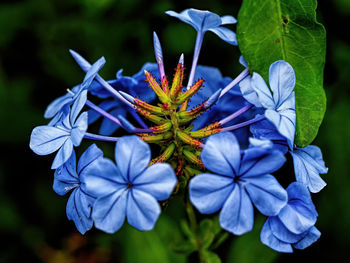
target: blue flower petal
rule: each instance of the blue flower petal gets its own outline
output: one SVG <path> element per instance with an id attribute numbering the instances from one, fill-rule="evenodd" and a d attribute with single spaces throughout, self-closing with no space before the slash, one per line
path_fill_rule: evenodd
<path id="1" fill-rule="evenodd" d="M 251 83 L 252 79 L 250 76 L 248 76 L 242 80 L 239 84 L 240 89 L 243 96 L 248 102 L 256 106 L 257 107 L 262 107 L 262 105 L 260 102 L 260 100 L 257 93 L 256 92 L 252 87 Z"/>
<path id="2" fill-rule="evenodd" d="M 50 103 L 45 112 L 44 117 L 47 118 L 51 118 L 55 116 L 64 106 L 71 103 L 73 98 L 74 97 L 70 94 L 68 93 L 56 99 L 52 102 Z"/>
<path id="3" fill-rule="evenodd" d="M 71 131 L 71 135 L 70 139 L 72 142 L 74 146 L 79 146 L 83 138 L 88 127 L 88 116 L 87 112 L 83 112 L 79 117 L 73 127 Z"/>
<path id="4" fill-rule="evenodd" d="M 274 236 L 271 230 L 270 223 L 271 218 L 268 218 L 263 226 L 260 236 L 261 242 L 267 246 L 279 252 L 288 253 L 292 253 L 293 251 L 291 244 L 289 244 L 278 239 Z"/>
<path id="5" fill-rule="evenodd" d="M 205 174 L 200 174 L 191 179 L 189 185 L 189 195 L 191 202 L 200 212 L 204 214 L 208 214 L 213 213 L 217 211 L 222 207 L 229 196 L 233 189 L 235 184 L 232 178 L 224 176 L 209 174 L 203 173 Z"/>
<path id="6" fill-rule="evenodd" d="M 119 139 L 116 144 L 115 153 L 115 159 L 122 176 L 129 182 L 133 182 L 134 178 L 143 172 L 147 167 L 151 159 L 151 153 L 148 144 L 143 141 L 138 137 L 134 135 L 135 136 L 125 136 Z"/>
<path id="7" fill-rule="evenodd" d="M 79 182 L 79 177 L 76 170 L 76 156 L 74 151 L 73 150 L 71 156 L 67 162 L 66 162 L 55 171 L 54 178 L 53 189 L 57 194 L 62 195 L 66 194 L 68 192 L 79 185 L 80 181 Z"/>
<path id="8" fill-rule="evenodd" d="M 288 196 L 289 201 L 287 205 L 282 209 L 278 215 L 279 218 L 289 231 L 296 234 L 300 234 L 306 231 L 315 224 L 317 217 L 317 213 L 313 204 L 311 200 L 310 194 L 305 186 L 299 183 L 293 183 L 287 188 Z"/>
<path id="9" fill-rule="evenodd" d="M 85 89 L 89 88 L 93 80 L 96 76 L 98 72 L 104 65 L 106 61 L 104 57 L 102 57 L 96 61 L 90 68 L 86 74 L 82 83 L 80 89 Z"/>
<path id="10" fill-rule="evenodd" d="M 129 192 L 126 211 L 127 211 L 127 219 L 129 224 L 139 230 L 144 231 L 153 229 L 154 226 L 161 212 L 160 206 L 155 198 L 148 194 L 142 191 L 140 191 L 134 188 Z"/>
<path id="11" fill-rule="evenodd" d="M 312 244 L 318 240 L 321 235 L 321 232 L 315 227 L 311 227 L 306 236 L 301 240 L 293 245 L 295 248 L 300 249 L 304 249 Z"/>
<path id="12" fill-rule="evenodd" d="M 242 159 L 239 172 L 239 177 L 245 178 L 255 176 L 268 174 L 276 171 L 282 167 L 286 160 L 283 154 L 279 151 L 261 147 L 251 147 L 244 151 L 242 155 Z"/>
<path id="13" fill-rule="evenodd" d="M 221 19 L 222 22 L 221 25 L 229 24 L 233 24 L 237 23 L 237 18 L 236 20 L 233 16 L 227 15 L 226 16 L 222 16 Z"/>
<path id="14" fill-rule="evenodd" d="M 95 223 L 95 227 L 99 229 L 108 233 L 114 233 L 119 230 L 122 226 L 125 220 L 126 214 L 126 210 L 128 195 L 129 191 L 124 188 L 119 190 L 103 196 L 97 199 L 95 203 L 93 208 L 92 217 Z"/>
<path id="15" fill-rule="evenodd" d="M 79 160 L 77 169 L 78 173 L 79 174 L 83 172 L 89 165 L 97 159 L 101 157 L 103 157 L 103 152 L 95 145 L 97 144 L 92 144 L 81 156 Z M 73 157 L 73 154 L 72 155 Z"/>
<path id="16" fill-rule="evenodd" d="M 314 193 L 318 192 L 324 188 L 326 184 L 322 179 L 319 174 L 323 174 L 328 172 L 328 168 L 326 168 L 322 156 L 321 150 L 316 146 L 310 145 L 304 148 L 297 148 L 291 152 L 293 158 L 294 164 L 294 168 L 296 179 L 297 181 L 302 183 L 309 188 L 310 192 Z"/>
<path id="17" fill-rule="evenodd" d="M 249 197 L 244 188 L 236 184 L 231 194 L 223 206 L 219 216 L 219 221 L 222 228 L 236 235 L 241 235 L 252 230 L 254 222 L 254 213 L 253 206 Z"/>
<path id="18" fill-rule="evenodd" d="M 274 216 L 269 218 L 269 222 L 271 230 L 274 236 L 281 241 L 292 244 L 293 243 L 295 243 L 301 240 L 305 235 L 304 233 L 298 235 L 291 232 L 287 229 L 277 216 Z"/>
<path id="19" fill-rule="evenodd" d="M 57 153 L 52 164 L 51 169 L 56 169 L 65 163 L 70 157 L 73 151 L 73 144 L 71 140 L 69 139 L 67 139 Z"/>
<path id="20" fill-rule="evenodd" d="M 66 208 L 66 213 L 69 220 L 73 220 L 79 232 L 82 234 L 91 229 L 93 224 L 93 221 L 91 217 L 91 208 L 89 205 L 85 196 L 80 190 L 81 189 L 77 188 L 72 193 L 68 200 Z"/>
<path id="21" fill-rule="evenodd" d="M 237 45 L 237 43 L 236 34 L 232 31 L 231 30 L 224 27 L 215 27 L 217 28 L 213 28 L 207 29 L 210 31 L 214 33 L 218 36 L 223 40 L 232 45 Z"/>
<path id="22" fill-rule="evenodd" d="M 201 158 L 206 168 L 215 173 L 232 177 L 237 173 L 239 168 L 240 162 L 240 151 L 238 143 L 236 138 L 233 134 L 229 132 L 224 132 L 226 133 L 221 133 L 210 136 L 206 142 L 201 154 Z"/>
<path id="23" fill-rule="evenodd" d="M 77 98 L 72 106 L 70 113 L 70 121 L 72 125 L 76 122 L 76 119 L 79 114 L 84 106 L 86 102 L 87 98 L 87 90 L 83 90 Z"/>
<path id="24" fill-rule="evenodd" d="M 31 134 L 30 143 L 30 147 L 36 154 L 41 155 L 46 155 L 54 152 L 58 150 L 65 142 L 69 137 L 69 131 L 49 126 L 39 126 L 34 128 Z"/>
<path id="25" fill-rule="evenodd" d="M 80 175 L 80 179 L 85 186 L 87 192 L 91 195 L 97 197 L 103 196 L 109 194 L 125 187 L 127 183 L 124 179 L 120 174 L 119 170 L 114 163 L 110 160 L 106 158 L 98 158 L 90 164 L 86 169 L 84 169 Z"/>
<path id="26" fill-rule="evenodd" d="M 256 93 L 262 106 L 267 109 L 275 109 L 275 103 L 273 99 L 273 97 L 269 88 L 262 77 L 257 73 L 254 72 L 252 77 L 251 80 L 251 86 L 252 88 Z"/>
<path id="27" fill-rule="evenodd" d="M 248 177 L 250 178 L 242 177 L 248 182 L 244 184 L 244 187 L 248 193 L 250 198 L 259 211 L 263 214 L 269 216 L 277 215 L 282 208 L 286 205 L 288 198 L 287 193 L 285 190 L 271 174 L 264 175 L 253 177 Z"/>
<path id="28" fill-rule="evenodd" d="M 293 91 L 295 84 L 295 74 L 293 69 L 291 65 L 283 60 L 279 60 L 271 64 L 269 71 L 269 81 L 270 87 L 273 93 L 273 97 L 277 108 L 288 98 Z"/>
<path id="29" fill-rule="evenodd" d="M 133 188 L 147 193 L 151 195 L 158 200 L 164 200 L 168 198 L 173 190 L 177 182 L 176 176 L 172 168 L 169 164 L 163 163 L 156 163 L 146 169 L 143 173 L 136 177 L 133 181 Z"/>

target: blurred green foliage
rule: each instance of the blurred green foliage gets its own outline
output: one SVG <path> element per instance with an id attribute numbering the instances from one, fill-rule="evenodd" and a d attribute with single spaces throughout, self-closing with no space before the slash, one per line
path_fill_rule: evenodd
<path id="1" fill-rule="evenodd" d="M 48 104 L 82 79 L 83 73 L 69 55 L 68 48 L 77 50 L 92 62 L 103 55 L 108 61 L 100 73 L 105 79 L 112 79 L 119 68 L 124 68 L 125 75 L 133 75 L 146 61 L 153 61 L 152 31 L 156 31 L 162 41 L 166 68 L 168 72 L 175 67 L 180 53 L 185 53 L 185 62 L 189 68 L 195 39 L 195 32 L 187 25 L 165 15 L 164 11 L 171 9 L 178 11 L 191 7 L 210 10 L 222 14 L 237 15 L 241 2 L 225 0 L 215 1 L 192 0 L 188 1 L 162 0 L 15 0 L 2 0 L 0 6 L 0 143 L 0 229 L 3 245 L 0 249 L 0 262 L 170 262 L 186 262 L 185 257 L 171 251 L 172 244 L 184 238 L 178 224 L 183 215 L 182 200 L 172 199 L 152 232 L 140 232 L 125 225 L 121 231 L 113 235 L 108 235 L 94 229 L 82 237 L 65 215 L 66 197 L 59 197 L 52 190 L 53 172 L 50 168 L 51 156 L 39 157 L 32 153 L 28 146 L 30 133 L 33 127 L 44 124 L 43 113 Z M 350 68 L 350 44 L 345 41 L 346 33 L 339 25 L 349 25 L 349 0 L 319 1 L 318 16 L 327 29 L 327 55 L 325 73 L 325 88 L 328 100 L 325 118 L 315 143 L 321 147 L 329 172 L 324 178 L 329 184 L 322 192 L 313 196 L 319 215 L 317 226 L 322 232 L 321 239 L 305 251 L 298 251 L 291 255 L 282 255 L 275 253 L 260 243 L 259 236 L 263 218 L 258 218 L 253 232 L 241 237 L 230 236 L 220 247 L 213 250 L 226 262 L 293 262 L 307 259 L 320 262 L 343 262 L 350 242 L 350 165 L 350 118 L 349 76 Z M 230 46 L 208 33 L 205 39 L 199 63 L 218 67 L 225 75 L 233 77 L 243 69 L 237 62 L 240 54 L 238 48 Z M 108 157 L 113 151 L 109 145 L 101 144 Z M 197 262 L 197 254 L 191 254 L 187 262 Z"/>

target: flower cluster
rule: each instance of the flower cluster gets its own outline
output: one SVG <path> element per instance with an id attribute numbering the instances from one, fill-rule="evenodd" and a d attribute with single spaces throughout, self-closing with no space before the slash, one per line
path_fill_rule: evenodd
<path id="1" fill-rule="evenodd" d="M 46 155 L 57 152 L 51 168 L 55 170 L 53 189 L 59 196 L 71 192 L 66 209 L 68 219 L 73 220 L 79 232 L 83 234 L 93 226 L 108 233 L 119 231 L 126 218 L 130 225 L 142 231 L 152 230 L 163 208 L 157 202 L 166 200 L 173 195 L 186 195 L 194 207 L 202 214 L 212 214 L 219 211 L 219 224 L 225 230 L 236 235 L 241 235 L 252 230 L 254 223 L 254 207 L 268 218 L 261 232 L 261 242 L 280 252 L 293 252 L 292 248 L 303 249 L 317 240 L 321 233 L 314 227 L 318 215 L 311 199 L 310 192 L 317 193 L 326 185 L 319 175 L 327 172 L 320 149 L 313 144 L 301 149 L 294 144 L 296 117 L 294 88 L 296 80 L 292 66 L 284 61 L 276 61 L 269 68 L 269 86 L 258 73 L 249 74 L 247 65 L 242 58 L 241 62 L 246 68 L 234 79 L 223 77 L 217 68 L 197 65 L 205 32 L 210 31 L 231 45 L 237 45 L 235 33 L 222 25 L 235 24 L 237 20 L 231 16 L 219 16 L 211 12 L 191 9 L 178 13 L 171 11 L 165 12 L 190 25 L 197 31 L 197 35 L 191 69 L 185 85 L 184 56 L 180 56 L 172 81 L 166 77 L 161 45 L 157 35 L 153 34 L 156 63 L 146 63 L 139 72 L 130 77 L 123 76 L 121 69 L 114 80 L 106 81 L 97 73 L 105 63 L 104 57 L 91 64 L 72 49 L 71 55 L 86 74 L 82 83 L 74 87 L 63 96 L 53 101 L 46 110 L 45 117 L 51 119 L 48 125 L 35 127 L 31 134 L 30 147 L 37 155 Z M 78 163 L 74 148 L 79 146 L 83 140 L 105 141 L 115 144 L 115 162 L 103 157 L 103 153 L 94 143 L 81 154 Z M 292 156 L 296 181 L 292 183 L 285 189 L 273 174 L 284 165 L 288 152 Z M 88 132 L 89 125 L 100 120 L 101 125 L 97 134 Z M 97 98 L 98 105 L 91 101 L 88 97 Z M 149 144 L 155 144 L 153 157 Z M 122 136 L 126 131 L 132 135 Z"/>

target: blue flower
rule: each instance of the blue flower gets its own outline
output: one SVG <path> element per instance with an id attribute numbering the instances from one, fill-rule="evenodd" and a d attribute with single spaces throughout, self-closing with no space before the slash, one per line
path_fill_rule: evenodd
<path id="1" fill-rule="evenodd" d="M 260 212 L 265 215 L 276 215 L 287 202 L 287 193 L 270 173 L 279 169 L 284 164 L 285 159 L 282 153 L 267 147 L 252 147 L 241 152 L 237 140 L 233 134 L 227 132 L 217 134 L 210 137 L 207 141 L 201 154 L 201 158 L 206 168 L 213 172 L 213 174 L 207 173 L 197 175 L 190 181 L 189 188 L 190 200 L 199 211 L 204 214 L 208 214 L 213 213 L 221 209 L 219 220 L 222 228 L 237 235 L 243 234 L 249 231 L 253 228 L 254 218 L 253 203 Z"/>
<path id="2" fill-rule="evenodd" d="M 84 112 L 78 116 L 86 101 L 87 97 L 87 90 L 82 91 L 72 106 L 68 115 L 54 126 L 39 126 L 33 129 L 30 140 L 30 147 L 37 155 L 48 155 L 58 150 L 55 158 L 52 164 L 51 168 L 56 169 L 65 163 L 70 157 L 73 151 L 73 146 L 79 146 L 88 126 L 88 117 L 87 112 Z"/>
<path id="3" fill-rule="evenodd" d="M 147 82 L 145 81 L 144 70 L 146 70 L 153 73 L 154 76 L 159 78 L 158 67 L 156 63 L 147 63 L 143 65 L 140 71 L 131 77 L 125 76 L 122 75 L 122 70 L 118 70 L 115 80 L 107 81 L 111 86 L 118 91 L 122 91 L 127 93 L 144 101 L 150 102 L 155 99 L 155 94 L 151 88 L 149 88 Z M 105 100 L 100 104 L 98 106 L 112 115 L 116 117 L 120 115 L 121 116 L 126 117 L 127 112 L 132 113 L 133 109 L 122 103 L 116 100 L 114 96 L 100 84 L 96 81 L 93 81 L 92 85 L 90 90 L 91 94 L 95 95 Z M 104 118 L 100 127 L 99 133 L 102 135 L 106 135 L 108 136 L 114 133 L 120 126 L 106 118 Z M 101 115 L 97 113 L 93 110 L 89 110 L 89 124 L 95 122 Z"/>
<path id="4" fill-rule="evenodd" d="M 147 230 L 151 230 L 154 226 L 161 211 L 160 207 L 157 200 L 166 200 L 170 195 L 177 182 L 175 174 L 173 170 L 169 164 L 161 163 L 154 164 L 148 167 L 151 157 L 150 147 L 137 136 L 126 136 L 119 139 L 116 144 L 115 155 L 117 166 L 109 159 L 103 158 L 95 160 L 82 174 L 88 193 L 98 198 L 94 204 L 92 215 L 96 227 L 108 233 L 115 233 L 123 224 L 126 217 L 130 225 L 142 231 Z"/>
<path id="5" fill-rule="evenodd" d="M 53 101 L 47 108 L 44 115 L 45 118 L 51 118 L 63 111 L 67 112 L 68 111 L 64 111 L 71 106 L 78 97 L 82 91 L 88 89 L 98 72 L 103 66 L 105 63 L 105 59 L 106 58 L 102 57 L 94 63 L 86 74 L 84 79 L 82 83 L 81 84 L 76 86 L 72 89 L 72 93 L 68 93 L 63 96 L 60 97 Z"/>
<path id="6" fill-rule="evenodd" d="M 266 84 L 263 78 L 257 73 L 253 73 L 253 76 L 242 81 L 240 83 L 241 90 L 244 98 L 257 107 L 263 107 L 266 109 L 265 116 L 268 120 L 274 124 L 280 134 L 287 138 L 289 147 L 293 149 L 295 130 L 296 115 L 295 110 L 295 94 L 293 90 L 295 85 L 295 74 L 291 65 L 284 61 L 280 60 L 271 64 L 269 71 L 269 79 L 270 87 L 273 93 L 272 95 L 269 88 Z"/>
<path id="7" fill-rule="evenodd" d="M 296 147 L 291 153 L 292 157 L 293 157 L 296 180 L 301 183 L 308 187 L 309 191 L 313 193 L 316 193 L 322 190 L 326 185 L 326 184 L 322 179 L 319 174 L 324 174 L 328 172 L 328 168 L 326 168 L 323 160 L 321 151 L 319 147 L 312 145 L 310 145 L 303 148 Z"/>
<path id="8" fill-rule="evenodd" d="M 187 9 L 179 13 L 172 11 L 166 11 L 166 14 L 175 17 L 188 24 L 195 28 L 198 33 L 203 34 L 208 30 L 216 34 L 222 39 L 232 45 L 237 45 L 236 36 L 234 32 L 224 27 L 221 27 L 221 25 L 234 24 L 238 21 L 232 16 L 223 16 L 221 17 L 218 15 L 209 11 L 206 11 L 194 9 L 190 8 L 192 9 Z"/>
<path id="9" fill-rule="evenodd" d="M 92 205 L 95 200 L 95 197 L 88 194 L 87 193 L 85 185 L 81 180 L 80 175 L 93 161 L 103 156 L 103 153 L 94 143 L 82 154 L 77 166 L 76 163 L 76 157 L 74 151 L 68 161 L 58 168 L 55 172 L 53 188 L 56 193 L 60 195 L 64 195 L 69 191 L 73 190 L 67 202 L 66 213 L 69 220 L 73 220 L 79 232 L 83 234 L 92 228 L 93 222 L 91 215 Z"/>
<path id="10" fill-rule="evenodd" d="M 293 247 L 299 249 L 303 249 L 314 243 L 319 238 L 321 234 L 314 225 L 318 215 L 312 202 L 310 194 L 306 187 L 302 183 L 294 182 L 287 187 L 288 198 L 288 202 L 286 206 L 282 208 L 279 214 L 268 218 L 263 227 L 261 233 L 261 241 L 262 243 L 279 252 L 293 252 Z"/>

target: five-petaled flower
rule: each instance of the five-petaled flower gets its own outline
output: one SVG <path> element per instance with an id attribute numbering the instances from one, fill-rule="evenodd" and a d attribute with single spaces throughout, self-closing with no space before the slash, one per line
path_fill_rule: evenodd
<path id="1" fill-rule="evenodd" d="M 173 170 L 169 164 L 159 163 L 148 166 L 151 158 L 150 147 L 137 136 L 126 136 L 119 139 L 116 144 L 115 153 L 116 165 L 110 160 L 106 158 L 95 159 L 88 168 L 83 171 L 82 176 L 88 193 L 97 197 L 93 207 L 92 217 L 97 228 L 109 233 L 115 233 L 123 224 L 126 217 L 130 225 L 140 230 L 151 230 L 154 226 L 161 212 L 161 208 L 157 201 L 166 200 L 170 195 L 177 182 L 175 174 Z"/>
<path id="2" fill-rule="evenodd" d="M 276 215 L 287 202 L 287 193 L 277 181 L 270 173 L 279 169 L 284 163 L 285 159 L 282 153 L 269 147 L 251 147 L 241 152 L 236 137 L 231 133 L 221 133 L 212 136 L 208 139 L 201 154 L 201 158 L 205 167 L 215 174 L 207 173 L 199 174 L 190 181 L 189 188 L 190 200 L 201 213 L 208 214 L 213 213 L 221 209 L 219 220 L 222 228 L 237 235 L 240 235 L 252 230 L 254 221 L 253 203 L 260 212 L 265 215 Z"/>

